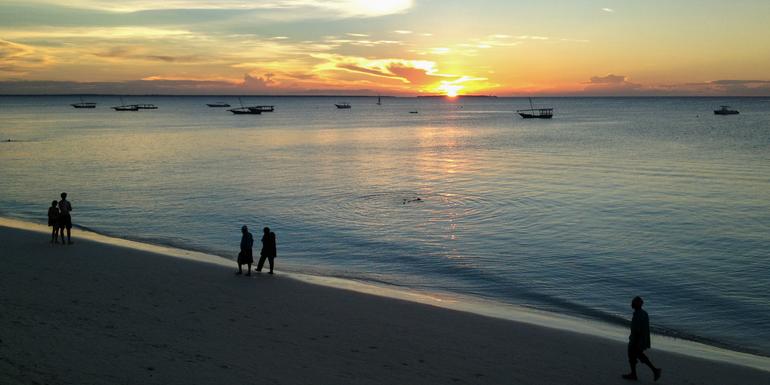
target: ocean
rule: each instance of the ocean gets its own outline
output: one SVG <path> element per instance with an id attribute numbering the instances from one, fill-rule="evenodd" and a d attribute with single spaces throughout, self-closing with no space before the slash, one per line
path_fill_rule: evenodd
<path id="1" fill-rule="evenodd" d="M 126 104 L 155 103 L 160 109 L 118 113 L 108 108 L 122 103 L 114 96 L 88 96 L 83 100 L 100 103 L 93 111 L 69 107 L 80 100 L 75 96 L 0 96 L 0 215 L 44 223 L 49 203 L 66 190 L 72 203 L 75 225 L 112 236 L 212 253 L 232 260 L 237 255 L 241 225 L 248 224 L 258 241 L 262 227 L 269 226 L 278 236 L 277 270 L 344 278 L 418 291 L 450 293 L 619 324 L 630 316 L 630 298 L 642 295 L 656 332 L 770 357 L 770 98 L 536 98 L 536 107 L 555 107 L 554 120 L 522 120 L 513 111 L 530 106 L 525 98 L 384 98 L 378 107 L 375 97 L 242 97 L 243 104 L 275 105 L 276 112 L 259 115 L 233 115 L 225 110 L 204 105 L 221 100 L 239 106 L 237 97 L 124 97 Z M 716 116 L 711 112 L 725 103 L 742 111 L 738 116 Z M 337 102 L 350 102 L 350 110 L 335 109 Z"/>

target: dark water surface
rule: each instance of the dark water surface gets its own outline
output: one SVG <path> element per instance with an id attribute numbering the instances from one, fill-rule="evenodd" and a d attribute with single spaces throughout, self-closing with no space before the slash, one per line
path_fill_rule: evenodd
<path id="1" fill-rule="evenodd" d="M 529 104 L 523 99 L 385 99 L 380 107 L 373 98 L 244 97 L 244 104 L 276 104 L 276 112 L 255 116 L 236 116 L 204 105 L 221 99 L 237 105 L 237 99 L 218 97 L 126 97 L 126 103 L 155 103 L 159 110 L 118 113 L 107 108 L 121 103 L 116 97 L 88 97 L 100 105 L 94 111 L 69 108 L 77 97 L 0 97 L 0 138 L 15 141 L 0 143 L 0 215 L 43 221 L 48 205 L 62 190 L 70 193 L 76 224 L 110 235 L 210 252 L 233 259 L 237 251 L 240 225 L 248 223 L 255 233 L 268 224 L 278 234 L 279 264 L 294 271 L 388 283 L 406 288 L 457 293 L 613 322 L 629 316 L 629 298 L 642 294 L 660 332 L 770 356 L 770 98 L 539 99 L 535 103 L 557 108 L 553 121 L 524 121 L 512 112 Z M 742 110 L 739 116 L 717 117 L 710 112 L 725 103 Z M 351 110 L 337 110 L 332 103 L 350 101 Z"/>

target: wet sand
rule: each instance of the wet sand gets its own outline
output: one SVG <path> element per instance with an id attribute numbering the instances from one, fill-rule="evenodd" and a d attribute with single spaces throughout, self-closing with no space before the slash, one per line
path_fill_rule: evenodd
<path id="1" fill-rule="evenodd" d="M 251 278 L 233 275 L 236 267 L 182 259 L 124 246 L 77 239 L 73 246 L 50 245 L 46 233 L 0 226 L 0 384 L 10 384 L 441 384 L 627 384 L 618 375 L 627 371 L 625 344 L 613 340 L 410 302 L 306 283 L 280 275 L 255 274 Z M 770 384 L 770 372 L 652 349 L 648 354 L 664 371 L 660 384 Z M 640 366 L 640 383 L 652 383 L 652 375 L 646 367 Z"/>

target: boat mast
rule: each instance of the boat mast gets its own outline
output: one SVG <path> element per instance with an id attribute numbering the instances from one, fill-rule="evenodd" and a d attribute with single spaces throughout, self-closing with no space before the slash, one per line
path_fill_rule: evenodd
<path id="1" fill-rule="evenodd" d="M 532 99 L 533 98 L 529 97 L 530 107 L 531 105 L 531 110 L 535 111 L 534 110 Z"/>

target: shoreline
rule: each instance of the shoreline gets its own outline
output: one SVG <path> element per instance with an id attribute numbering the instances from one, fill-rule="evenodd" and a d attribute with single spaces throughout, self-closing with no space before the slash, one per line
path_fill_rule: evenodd
<path id="1" fill-rule="evenodd" d="M 280 275 L 303 283 L 402 301 L 492 318 L 605 339 L 625 343 L 628 332 L 626 328 L 610 323 L 508 304 L 477 298 L 447 293 L 434 293 L 398 288 L 392 286 L 348 279 L 278 271 Z M 770 357 L 737 351 L 689 340 L 654 334 L 654 349 L 696 358 L 738 365 L 770 372 Z M 166 256 L 189 261 L 227 268 L 234 268 L 234 262 L 220 256 L 168 246 L 157 245 L 108 236 L 79 228 L 74 239 L 95 242 L 106 245 Z M 46 225 L 0 216 L 0 228 L 5 227 L 12 229 L 40 233 L 48 233 L 50 229 Z"/>

